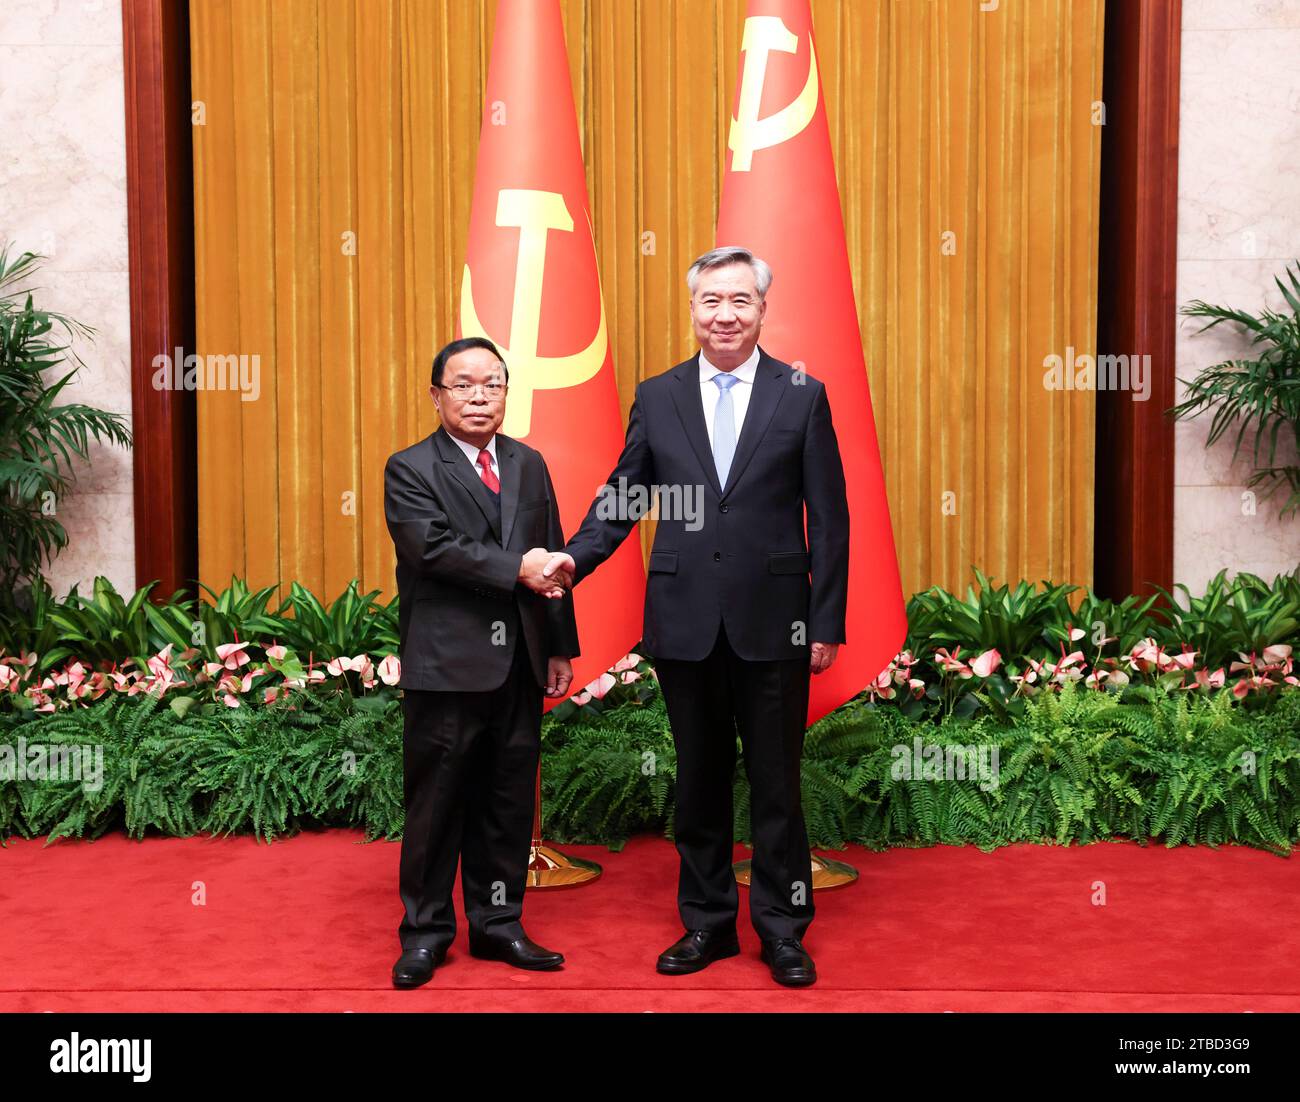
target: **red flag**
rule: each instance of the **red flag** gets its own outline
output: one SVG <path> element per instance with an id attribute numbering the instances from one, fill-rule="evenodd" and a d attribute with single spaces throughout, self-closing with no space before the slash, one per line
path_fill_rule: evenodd
<path id="1" fill-rule="evenodd" d="M 560 10 L 557 0 L 500 0 L 490 62 L 460 306 L 460 334 L 486 336 L 499 347 L 509 371 L 509 391 L 503 432 L 542 452 L 557 492 L 565 535 L 575 531 L 621 452 L 624 436 L 596 256 Z M 645 579 L 639 540 L 628 539 L 608 562 L 573 591 L 582 653 L 574 662 L 575 692 L 609 668 L 640 638 Z"/>
<path id="2" fill-rule="evenodd" d="M 742 57 L 717 229 L 717 244 L 746 247 L 771 265 L 775 275 L 760 344 L 770 354 L 801 369 L 826 385 L 846 475 L 851 524 L 847 641 L 830 670 L 811 679 L 810 724 L 861 691 L 885 669 L 905 643 L 907 621 L 859 329 L 808 0 L 749 0 L 742 40 Z"/>

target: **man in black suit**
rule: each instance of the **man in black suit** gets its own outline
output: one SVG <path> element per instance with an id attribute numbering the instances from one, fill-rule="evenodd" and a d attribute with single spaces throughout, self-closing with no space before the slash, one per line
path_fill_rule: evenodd
<path id="1" fill-rule="evenodd" d="M 678 903 L 686 934 L 658 958 L 660 973 L 685 974 L 739 952 L 736 930 L 738 895 L 733 873 L 732 792 L 737 731 L 752 792 L 753 852 L 750 913 L 775 980 L 793 987 L 815 983 L 815 965 L 801 943 L 813 915 L 810 852 L 800 803 L 800 762 L 808 708 L 809 675 L 829 668 L 845 635 L 850 523 L 842 465 L 824 384 L 763 352 L 758 343 L 772 273 L 767 264 L 742 248 L 723 248 L 701 256 L 688 271 L 693 326 L 701 353 L 637 387 L 621 458 L 576 534 L 546 569 L 571 572 L 575 585 L 611 555 L 639 519 L 630 503 L 647 498 L 650 486 L 665 488 L 648 567 L 643 646 L 655 659 L 677 750 L 675 833 L 680 859 Z M 704 500 L 701 516 L 673 515 L 662 506 L 675 495 L 677 500 Z"/>
<path id="2" fill-rule="evenodd" d="M 454 340 L 439 352 L 433 363 L 431 393 L 443 425 L 426 439 L 389 457 L 385 471 L 385 514 L 397 557 L 406 821 L 400 860 L 400 893 L 405 913 L 398 930 L 403 950 L 391 976 L 396 987 L 415 987 L 428 981 L 456 936 L 451 894 L 459 857 L 471 954 L 529 969 L 559 968 L 563 957 L 530 941 L 520 921 L 535 805 L 542 695 L 563 697 L 573 676 L 569 659 L 580 653 L 567 575 L 542 576 L 548 552 L 563 541 L 557 502 L 546 464 L 539 452 L 498 432 L 504 417 L 508 372 L 494 344 L 481 338 Z"/>

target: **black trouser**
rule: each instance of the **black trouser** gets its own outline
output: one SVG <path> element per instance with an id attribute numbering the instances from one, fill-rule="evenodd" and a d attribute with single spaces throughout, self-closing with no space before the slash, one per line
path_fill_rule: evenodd
<path id="1" fill-rule="evenodd" d="M 750 784 L 753 850 L 750 907 L 752 924 L 761 938 L 802 938 L 813 918 L 810 853 L 800 800 L 800 762 L 806 725 L 810 673 L 807 659 L 748 662 L 735 655 L 721 627 L 711 654 L 702 661 L 659 660 L 655 663 L 674 737 L 677 755 L 675 834 L 680 860 L 678 906 L 685 928 L 730 931 L 737 921 L 738 891 L 733 872 L 733 785 L 737 731 Z"/>
<path id="2" fill-rule="evenodd" d="M 463 898 L 471 935 L 515 939 L 523 935 L 520 919 L 534 818 L 542 696 L 528 660 L 526 643 L 518 636 L 512 668 L 503 686 L 486 692 L 404 691 L 404 782 L 406 817 L 400 861 L 400 893 L 405 913 L 398 932 L 403 949 L 426 948 L 441 952 L 455 939 L 456 925 L 451 893 L 460 857 Z"/>

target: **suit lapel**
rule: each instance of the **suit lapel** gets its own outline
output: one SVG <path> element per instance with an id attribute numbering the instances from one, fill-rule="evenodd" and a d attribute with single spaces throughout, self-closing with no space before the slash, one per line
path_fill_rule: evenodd
<path id="1" fill-rule="evenodd" d="M 478 506 L 497 539 L 501 542 L 502 534 L 492 496 L 468 458 L 446 432 L 442 426 L 434 434 L 435 445 L 445 467 L 466 490 Z M 498 465 L 502 462 L 498 452 Z"/>
<path id="2" fill-rule="evenodd" d="M 783 368 L 759 348 L 760 355 L 753 384 L 753 389 L 745 415 L 735 454 L 729 472 L 727 485 L 721 494 L 724 498 L 734 488 L 754 454 L 785 392 Z"/>
<path id="3" fill-rule="evenodd" d="M 689 441 L 713 488 L 723 499 L 734 488 L 754 454 L 784 394 L 786 373 L 780 365 L 760 348 L 753 387 L 725 488 L 719 485 L 716 466 L 710 445 L 700 392 L 698 355 L 675 368 L 672 396 Z"/>
<path id="4" fill-rule="evenodd" d="M 678 366 L 674 371 L 675 384 L 671 389 L 673 400 L 689 441 L 715 492 L 721 495 L 722 489 L 719 482 L 704 417 L 699 380 L 699 361 L 697 356 Z"/>
<path id="5" fill-rule="evenodd" d="M 499 434 L 496 438 L 497 442 L 497 459 L 500 472 L 501 544 L 503 548 L 508 546 L 516 516 L 519 493 L 521 463 L 513 441 Z"/>

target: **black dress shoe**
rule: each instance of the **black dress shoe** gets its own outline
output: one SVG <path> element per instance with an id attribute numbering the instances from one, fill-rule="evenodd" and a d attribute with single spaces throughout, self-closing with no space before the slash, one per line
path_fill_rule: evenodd
<path id="1" fill-rule="evenodd" d="M 664 974 L 687 974 L 700 971 L 714 961 L 738 955 L 740 950 L 735 930 L 721 931 L 691 930 L 658 957 L 657 971 Z"/>
<path id="2" fill-rule="evenodd" d="M 807 986 L 816 982 L 816 969 L 812 958 L 804 949 L 799 940 L 790 938 L 763 940 L 760 958 L 768 965 L 775 981 L 787 986 Z"/>
<path id="3" fill-rule="evenodd" d="M 404 949 L 392 970 L 392 982 L 396 988 L 414 988 L 427 983 L 432 977 L 436 966 L 441 963 L 445 957 L 445 951 L 436 951 L 425 948 Z"/>
<path id="4" fill-rule="evenodd" d="M 470 955 L 482 959 L 501 961 L 522 969 L 533 970 L 552 970 L 560 967 L 564 961 L 563 954 L 540 947 L 525 935 L 517 939 L 495 938 L 470 938 Z"/>

